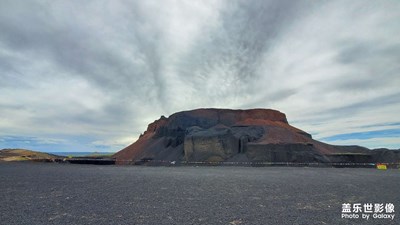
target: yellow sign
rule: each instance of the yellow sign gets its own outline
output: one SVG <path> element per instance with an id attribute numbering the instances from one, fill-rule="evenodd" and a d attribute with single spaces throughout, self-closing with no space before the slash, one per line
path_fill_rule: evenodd
<path id="1" fill-rule="evenodd" d="M 384 164 L 377 164 L 377 169 L 382 170 L 387 170 L 387 166 Z"/>

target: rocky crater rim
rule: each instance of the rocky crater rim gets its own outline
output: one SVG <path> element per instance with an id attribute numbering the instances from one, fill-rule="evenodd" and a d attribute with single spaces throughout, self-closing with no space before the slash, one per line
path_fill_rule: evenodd
<path id="1" fill-rule="evenodd" d="M 210 128 L 218 125 L 229 126 L 229 127 L 237 125 L 238 126 L 254 125 L 254 123 L 259 124 L 263 121 L 266 123 L 275 122 L 286 124 L 288 124 L 288 122 L 285 114 L 279 111 L 271 109 L 264 109 L 260 108 L 254 109 L 229 109 L 207 108 L 200 108 L 192 110 L 178 112 L 173 114 L 168 117 L 162 116 L 159 119 L 148 125 L 147 132 L 154 132 L 160 128 L 166 126 L 171 129 L 186 129 L 193 126 L 199 126 L 203 128 Z"/>

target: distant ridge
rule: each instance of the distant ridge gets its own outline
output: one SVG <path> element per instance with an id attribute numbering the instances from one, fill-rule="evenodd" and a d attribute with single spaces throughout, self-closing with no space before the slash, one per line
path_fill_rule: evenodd
<path id="1" fill-rule="evenodd" d="M 60 156 L 74 156 L 72 157 L 81 156 L 95 156 L 112 155 L 116 153 L 114 152 L 99 152 L 93 151 L 95 152 L 47 152 L 50 154 L 54 154 Z"/>
<path id="2" fill-rule="evenodd" d="M 52 160 L 59 157 L 58 155 L 29 150 L 25 149 L 4 149 L 0 150 L 0 161 L 20 161 L 39 160 Z"/>

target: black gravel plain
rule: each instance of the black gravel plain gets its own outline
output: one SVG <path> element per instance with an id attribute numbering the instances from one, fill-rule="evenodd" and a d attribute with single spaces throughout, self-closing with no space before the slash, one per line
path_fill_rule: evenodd
<path id="1" fill-rule="evenodd" d="M 251 224 L 400 224 L 400 170 L 381 171 L 376 169 L 358 168 L 251 167 L 166 167 L 81 165 L 50 163 L 24 163 L 0 163 L 0 224 L 63 224 L 67 225 L 78 224 L 183 224 L 224 224 L 228 225 Z M 395 207 L 395 219 L 341 219 L 342 203 L 393 203 Z"/>

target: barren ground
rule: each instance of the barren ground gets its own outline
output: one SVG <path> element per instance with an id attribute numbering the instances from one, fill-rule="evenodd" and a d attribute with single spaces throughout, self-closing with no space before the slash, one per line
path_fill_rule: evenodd
<path id="1" fill-rule="evenodd" d="M 16 163 L 0 162 L 0 224 L 136 224 L 225 224 L 229 225 L 250 224 L 400 224 L 400 170 L 379 171 L 375 169 L 331 168 L 241 167 L 160 167 L 74 165 L 68 164 L 20 162 Z M 394 220 L 386 219 L 341 219 L 342 203 L 394 203 L 396 212 Z"/>

